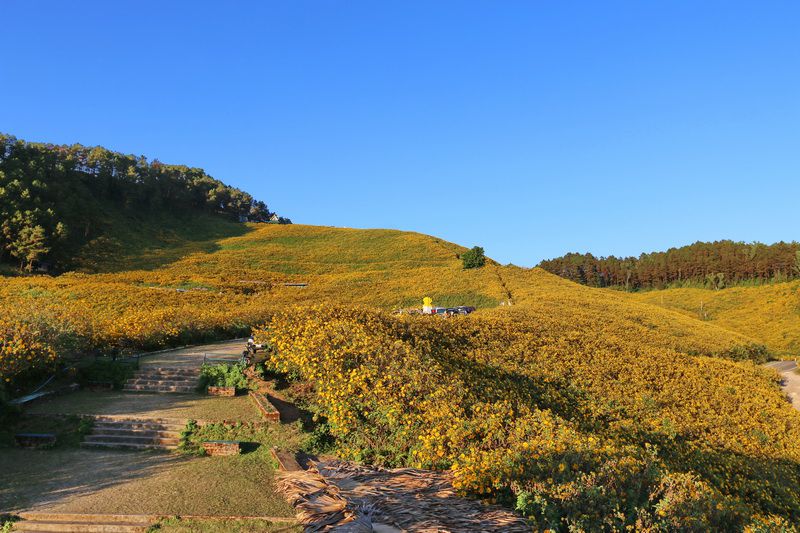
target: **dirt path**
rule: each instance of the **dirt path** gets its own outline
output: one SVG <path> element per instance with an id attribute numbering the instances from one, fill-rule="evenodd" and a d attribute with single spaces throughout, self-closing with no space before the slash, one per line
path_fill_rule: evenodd
<path id="1" fill-rule="evenodd" d="M 790 399 L 794 408 L 800 410 L 800 374 L 796 373 L 798 367 L 796 362 L 792 361 L 774 361 L 764 365 L 778 371 L 783 379 L 782 388 Z"/>

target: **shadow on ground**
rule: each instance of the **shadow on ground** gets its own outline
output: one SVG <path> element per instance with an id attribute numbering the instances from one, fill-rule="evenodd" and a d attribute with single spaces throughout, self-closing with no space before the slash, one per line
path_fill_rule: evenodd
<path id="1" fill-rule="evenodd" d="M 116 485 L 155 475 L 189 460 L 178 456 L 163 453 L 121 452 L 106 452 L 75 449 L 65 450 L 38 450 L 0 449 L 0 467 L 4 480 L 0 487 L 0 512 L 5 512 L 49 506 L 81 496 L 92 494 Z"/>

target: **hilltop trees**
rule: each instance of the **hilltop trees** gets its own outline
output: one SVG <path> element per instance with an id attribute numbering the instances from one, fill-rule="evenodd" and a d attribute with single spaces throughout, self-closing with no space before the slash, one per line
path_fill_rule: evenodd
<path id="1" fill-rule="evenodd" d="M 126 155 L 100 147 L 68 146 L 26 142 L 0 133 L 0 260 L 14 260 L 23 268 L 30 270 L 43 261 L 66 265 L 77 248 L 102 233 L 104 222 L 113 210 L 139 215 L 162 210 L 177 212 L 206 212 L 236 220 L 267 222 L 273 215 L 264 202 L 255 200 L 250 194 L 226 185 L 208 175 L 201 169 L 178 165 L 168 165 L 156 160 L 150 162 L 143 156 Z M 290 223 L 288 219 L 280 218 L 279 222 Z"/>
<path id="2" fill-rule="evenodd" d="M 538 266 L 552 273 L 582 284 L 598 287 L 616 287 L 628 290 L 660 288 L 672 285 L 700 285 L 716 289 L 749 280 L 768 281 L 782 281 L 800 278 L 800 242 L 780 242 L 770 245 L 723 240 L 709 243 L 702 242 L 661 252 L 642 254 L 638 257 L 596 257 L 591 254 L 570 253 L 558 258 L 542 261 Z"/>
<path id="3" fill-rule="evenodd" d="M 475 246 L 462 254 L 463 265 L 465 269 L 479 268 L 485 266 L 485 257 L 484 248 L 477 246 Z"/>

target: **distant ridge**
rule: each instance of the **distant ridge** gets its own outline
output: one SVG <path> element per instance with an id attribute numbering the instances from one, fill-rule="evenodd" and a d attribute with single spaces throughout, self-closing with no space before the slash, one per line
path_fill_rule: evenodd
<path id="1" fill-rule="evenodd" d="M 661 288 L 671 286 L 721 288 L 728 285 L 751 281 L 758 282 L 787 281 L 800 277 L 800 242 L 780 242 L 770 245 L 757 242 L 750 243 L 722 240 L 713 242 L 700 242 L 677 248 L 671 248 L 664 252 L 643 253 L 638 257 L 597 257 L 591 254 L 569 253 L 563 256 L 541 262 L 539 266 L 549 272 L 582 284 L 597 287 L 615 287 L 630 290 Z"/>

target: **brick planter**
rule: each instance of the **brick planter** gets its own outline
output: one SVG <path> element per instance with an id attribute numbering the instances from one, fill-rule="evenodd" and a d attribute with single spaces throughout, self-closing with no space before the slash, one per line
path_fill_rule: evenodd
<path id="1" fill-rule="evenodd" d="M 224 387 L 208 386 L 207 389 L 207 394 L 214 396 L 220 396 L 231 397 L 236 395 L 236 387 Z"/>
<path id="2" fill-rule="evenodd" d="M 205 441 L 202 445 L 207 455 L 212 456 L 225 456 L 238 455 L 241 453 L 240 442 L 236 441 Z"/>
<path id="3" fill-rule="evenodd" d="M 280 414 L 264 395 L 258 392 L 250 391 L 249 395 L 256 405 L 259 411 L 266 420 L 276 421 L 280 421 Z"/>

